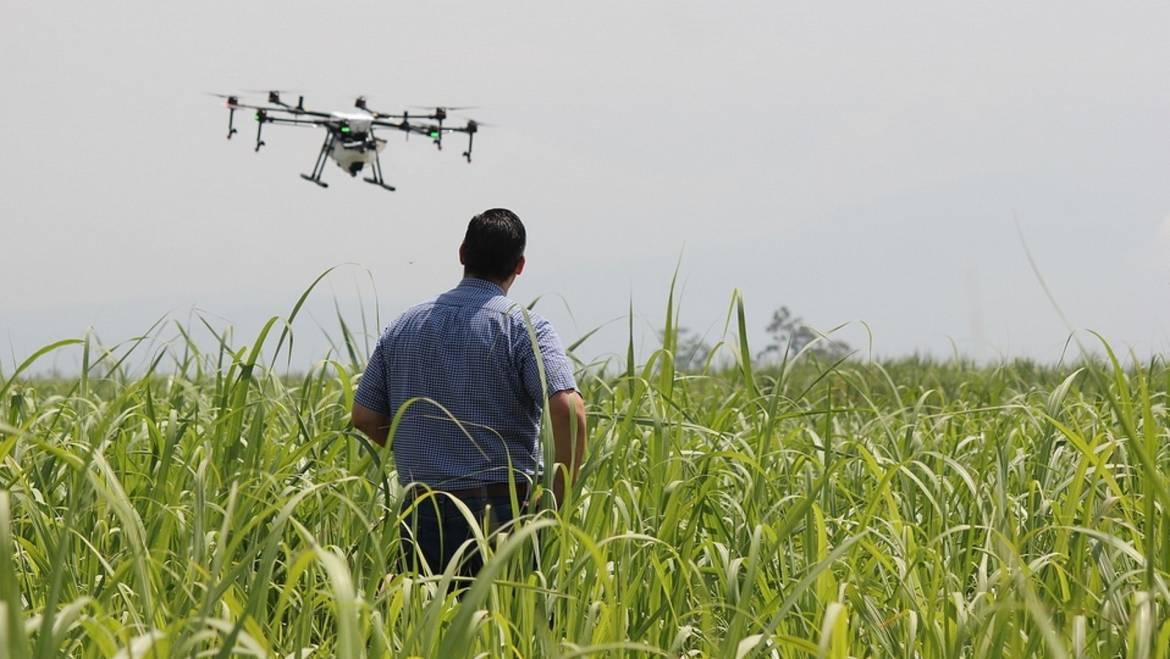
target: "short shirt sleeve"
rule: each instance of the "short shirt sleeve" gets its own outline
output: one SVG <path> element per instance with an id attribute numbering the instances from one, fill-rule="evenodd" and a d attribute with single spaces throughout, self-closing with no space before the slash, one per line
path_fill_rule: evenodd
<path id="1" fill-rule="evenodd" d="M 360 380 L 355 397 L 355 401 L 368 409 L 386 415 L 390 414 L 389 392 L 387 390 L 387 382 L 383 341 L 379 341 Z"/>
<path id="2" fill-rule="evenodd" d="M 521 336 L 517 344 L 516 356 L 520 369 L 520 376 L 525 388 L 534 401 L 543 402 L 545 393 L 550 396 L 561 391 L 577 389 L 571 362 L 563 349 L 558 335 L 550 323 L 536 314 L 529 314 L 532 324 L 544 369 L 546 387 L 542 387 L 539 370 L 527 325 L 521 316 L 517 329 Z"/>

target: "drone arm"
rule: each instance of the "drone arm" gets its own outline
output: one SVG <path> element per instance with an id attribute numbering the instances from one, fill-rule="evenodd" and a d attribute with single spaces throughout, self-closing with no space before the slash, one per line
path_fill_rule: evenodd
<path id="1" fill-rule="evenodd" d="M 324 118 L 326 119 L 332 116 L 330 113 L 316 111 L 306 110 L 300 107 L 295 107 L 285 111 L 300 116 L 308 116 Z"/>
<path id="2" fill-rule="evenodd" d="M 471 162 L 473 147 L 474 136 L 479 125 L 472 122 L 466 127 L 455 127 L 435 125 L 410 124 L 406 122 L 398 123 L 376 120 L 371 122 L 372 126 L 391 128 L 403 131 L 408 134 L 413 133 L 424 135 L 438 142 L 439 138 L 435 137 L 436 133 L 440 136 L 445 132 L 455 132 L 466 133 L 469 139 L 467 150 L 462 154 L 468 162 Z"/>
<path id="3" fill-rule="evenodd" d="M 283 125 L 297 125 L 315 127 L 323 126 L 325 123 L 318 120 L 298 119 L 278 117 L 267 117 L 263 120 L 268 123 L 273 123 Z"/>
<path id="4" fill-rule="evenodd" d="M 282 125 L 297 125 L 301 126 L 318 127 L 326 124 L 316 119 L 301 119 L 282 117 L 275 117 L 271 116 L 264 110 L 258 110 L 256 116 L 257 124 L 256 151 L 267 144 L 262 139 L 262 128 L 265 123 L 270 123 Z"/>
<path id="5" fill-rule="evenodd" d="M 444 130 L 451 130 L 447 128 L 429 124 L 416 124 L 405 122 L 396 123 L 391 121 L 375 120 L 370 122 L 372 126 L 396 129 L 404 132 L 429 136 L 435 131 Z"/>
<path id="6" fill-rule="evenodd" d="M 375 120 L 370 122 L 370 126 L 379 127 L 390 128 L 405 132 L 417 132 L 419 127 L 405 122 L 398 123 L 394 122 L 381 120 Z"/>

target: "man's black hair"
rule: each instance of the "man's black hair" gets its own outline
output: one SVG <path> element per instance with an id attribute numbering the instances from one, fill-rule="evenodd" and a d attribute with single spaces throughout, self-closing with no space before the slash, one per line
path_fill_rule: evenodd
<path id="1" fill-rule="evenodd" d="M 464 240 L 464 265 L 468 274 L 502 281 L 511 276 L 524 253 L 526 242 L 526 234 L 524 226 L 517 215 L 510 210 L 499 208 L 494 208 L 477 215 L 470 220 Z"/>

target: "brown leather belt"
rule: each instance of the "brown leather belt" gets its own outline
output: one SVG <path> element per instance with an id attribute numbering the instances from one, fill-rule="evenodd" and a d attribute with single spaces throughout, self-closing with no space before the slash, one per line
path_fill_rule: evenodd
<path id="1" fill-rule="evenodd" d="M 510 496 L 510 484 L 506 482 L 485 484 L 477 487 L 454 490 L 449 490 L 433 488 L 429 491 L 445 493 L 460 499 L 496 497 Z M 515 484 L 517 500 L 526 500 L 529 488 L 527 483 L 520 482 Z M 424 487 L 418 486 L 413 489 L 414 497 L 424 494 L 429 490 Z"/>

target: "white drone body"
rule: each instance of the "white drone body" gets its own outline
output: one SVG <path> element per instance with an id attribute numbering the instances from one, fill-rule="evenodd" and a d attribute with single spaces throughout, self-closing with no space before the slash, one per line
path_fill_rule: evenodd
<path id="1" fill-rule="evenodd" d="M 336 120 L 340 137 L 333 140 L 328 155 L 340 168 L 355 177 L 366 165 L 373 166 L 378 156 L 385 148 L 386 140 L 373 136 L 371 129 L 373 117 L 367 114 L 332 112 L 331 116 Z M 354 137 L 346 140 L 347 134 Z"/>

